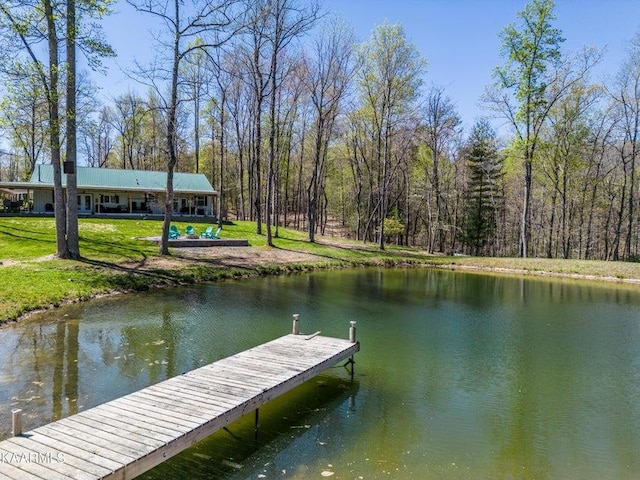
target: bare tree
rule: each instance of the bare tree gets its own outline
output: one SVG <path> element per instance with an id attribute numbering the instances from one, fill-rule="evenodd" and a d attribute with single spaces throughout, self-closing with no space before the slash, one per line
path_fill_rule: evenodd
<path id="1" fill-rule="evenodd" d="M 375 183 L 376 199 L 372 198 L 373 208 L 369 208 L 369 225 L 377 217 L 378 244 L 382 251 L 385 247 L 384 221 L 388 211 L 389 188 L 398 157 L 393 154 L 394 135 L 408 116 L 413 114 L 422 81 L 421 77 L 426 65 L 415 46 L 408 42 L 402 26 L 384 24 L 375 28 L 369 41 L 362 45 L 358 55 L 363 67 L 358 72 L 359 85 L 362 97 L 363 113 L 370 118 L 370 131 L 372 135 L 373 149 L 372 161 L 376 178 L 370 178 L 370 182 Z"/>
<path id="2" fill-rule="evenodd" d="M 446 226 L 449 222 L 446 213 L 447 204 L 443 195 L 441 164 L 446 159 L 448 150 L 452 147 L 452 143 L 459 140 L 461 121 L 459 116 L 451 99 L 444 95 L 444 88 L 433 86 L 427 95 L 424 117 L 426 133 L 425 138 L 431 157 L 431 171 L 427 174 L 430 181 L 435 199 L 435 216 L 434 220 L 436 237 L 439 251 L 445 252 L 445 241 L 447 230 Z"/>
<path id="3" fill-rule="evenodd" d="M 179 0 L 144 0 L 140 1 L 128 0 L 130 4 L 139 11 L 156 17 L 164 27 L 164 40 L 162 35 L 158 37 L 157 51 L 159 55 L 164 55 L 168 69 L 161 66 L 162 62 L 157 58 L 156 63 L 147 69 L 139 66 L 136 76 L 141 81 L 153 87 L 163 102 L 167 120 L 166 131 L 166 145 L 168 158 L 166 162 L 167 178 L 164 221 L 160 249 L 160 255 L 169 255 L 168 236 L 173 211 L 174 191 L 173 182 L 174 172 L 178 159 L 178 110 L 182 99 L 181 92 L 181 84 L 184 80 L 181 76 L 180 68 L 183 61 L 194 52 L 218 48 L 236 32 L 226 30 L 235 22 L 231 8 L 235 4 L 235 0 L 221 0 L 216 3 L 202 0 L 194 0 L 188 9 L 182 10 L 183 2 Z M 201 38 L 203 42 L 195 42 L 195 38 Z"/>
<path id="4" fill-rule="evenodd" d="M 303 7 L 295 0 L 268 0 L 268 6 L 266 12 L 268 17 L 269 41 L 271 48 L 271 54 L 269 74 L 270 88 L 270 110 L 269 117 L 270 121 L 269 138 L 269 160 L 267 178 L 266 218 L 266 241 L 268 246 L 273 246 L 271 227 L 274 195 L 275 172 L 277 124 L 276 111 L 276 97 L 282 79 L 278 71 L 279 61 L 282 53 L 292 41 L 299 37 L 309 30 L 318 17 L 319 5 L 315 2 L 310 2 Z"/>
<path id="5" fill-rule="evenodd" d="M 333 135 L 334 125 L 339 112 L 340 102 L 344 97 L 354 72 L 353 52 L 354 38 L 352 30 L 333 18 L 329 25 L 315 42 L 313 51 L 314 59 L 307 61 L 307 87 L 309 91 L 314 113 L 312 120 L 315 125 L 312 170 L 310 179 L 307 189 L 307 208 L 309 241 L 314 243 L 319 211 L 319 201 L 326 171 L 329 143 Z"/>
<path id="6" fill-rule="evenodd" d="M 246 205 L 248 201 L 250 211 L 252 203 L 251 197 L 251 175 L 248 179 L 249 193 L 248 199 L 245 184 L 245 179 L 248 170 L 246 162 L 251 157 L 248 140 L 251 134 L 252 105 L 250 91 L 251 85 L 243 79 L 243 66 L 234 60 L 244 53 L 237 49 L 233 49 L 227 53 L 227 58 L 224 63 L 224 69 L 229 77 L 229 83 L 225 96 L 227 100 L 226 105 L 232 124 L 231 133 L 232 138 L 228 143 L 234 145 L 229 149 L 234 149 L 237 162 L 236 169 L 236 176 L 237 180 L 236 187 L 236 214 L 239 219 L 246 220 L 248 216 Z"/>
<path id="7" fill-rule="evenodd" d="M 617 131 L 618 140 L 617 147 L 623 171 L 622 182 L 622 191 L 618 211 L 613 260 L 620 259 L 619 246 L 623 232 L 625 216 L 627 218 L 623 255 L 625 259 L 629 259 L 631 255 L 631 244 L 633 236 L 633 228 L 636 220 L 635 207 L 637 200 L 637 187 L 636 172 L 640 150 L 640 33 L 638 33 L 629 45 L 628 57 L 623 64 L 613 84 L 609 90 L 619 119 Z"/>
<path id="8" fill-rule="evenodd" d="M 252 132 L 249 169 L 249 201 L 252 214 L 256 221 L 256 233 L 261 235 L 262 231 L 262 127 L 264 103 L 267 97 L 268 89 L 268 42 L 269 36 L 268 13 L 270 0 L 245 0 L 243 4 L 246 12 L 245 17 L 245 29 L 243 37 L 245 45 L 243 59 L 250 78 L 252 97 Z"/>
<path id="9" fill-rule="evenodd" d="M 88 166 L 101 168 L 106 165 L 113 148 L 113 132 L 112 119 L 113 113 L 109 106 L 103 106 L 99 112 L 97 120 L 93 120 L 84 122 L 80 130 L 83 150 L 87 160 Z"/>
<path id="10" fill-rule="evenodd" d="M 120 168 L 125 169 L 139 169 L 139 160 L 136 154 L 139 149 L 139 145 L 142 140 L 142 129 L 144 120 L 148 111 L 148 107 L 144 99 L 136 93 L 130 92 L 121 95 L 114 99 L 114 115 L 109 116 L 113 126 L 119 134 L 118 141 L 120 145 Z"/>
<path id="11" fill-rule="evenodd" d="M 190 99 L 193 103 L 193 108 L 194 126 L 193 130 L 194 138 L 194 147 L 193 151 L 195 160 L 195 172 L 200 173 L 200 132 L 201 106 L 202 100 L 206 92 L 207 83 L 205 74 L 206 70 L 206 57 L 204 53 L 200 48 L 192 51 L 190 55 L 186 56 L 182 74 L 185 76 L 185 82 L 190 93 Z M 195 44 L 202 43 L 201 38 L 195 38 Z"/>

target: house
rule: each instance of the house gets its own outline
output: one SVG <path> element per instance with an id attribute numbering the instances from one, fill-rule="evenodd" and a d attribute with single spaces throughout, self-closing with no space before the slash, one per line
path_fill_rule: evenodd
<path id="1" fill-rule="evenodd" d="M 164 215 L 164 210 L 167 176 L 166 172 L 83 167 L 76 167 L 77 175 L 78 211 L 79 215 L 98 215 L 105 214 L 114 215 L 139 214 Z M 39 214 L 53 212 L 54 198 L 53 165 L 36 165 L 29 182 L 0 182 L 0 193 L 4 195 L 3 206 L 5 211 L 28 212 Z M 218 195 L 204 174 L 174 173 L 174 213 L 182 215 L 214 216 L 214 200 Z M 66 193 L 66 175 L 62 173 L 62 185 Z"/>

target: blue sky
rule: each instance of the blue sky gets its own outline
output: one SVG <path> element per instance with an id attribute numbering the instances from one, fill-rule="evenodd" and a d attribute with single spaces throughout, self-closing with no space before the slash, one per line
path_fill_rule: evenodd
<path id="1" fill-rule="evenodd" d="M 501 63 L 499 33 L 504 26 L 517 21 L 517 14 L 527 3 L 523 0 L 322 0 L 324 9 L 338 14 L 353 26 L 358 40 L 365 41 L 375 26 L 386 22 L 403 24 L 408 41 L 415 45 L 428 62 L 424 83 L 427 87 L 433 83 L 444 88 L 446 93 L 455 103 L 467 129 L 484 113 L 479 105 L 479 99 L 486 85 L 490 83 L 492 69 Z M 597 78 L 615 74 L 625 54 L 625 45 L 640 29 L 640 0 L 556 0 L 556 27 L 561 29 L 565 38 L 564 49 L 573 53 L 586 45 L 607 49 L 602 63 L 595 73 Z M 117 60 L 105 62 L 108 69 L 107 75 L 93 74 L 94 82 L 102 88 L 102 95 L 107 98 L 125 92 L 129 88 L 140 89 L 133 81 L 125 77 L 118 69 L 130 66 L 134 57 L 143 60 L 151 57 L 152 45 L 148 16 L 137 13 L 121 0 L 116 6 L 116 13 L 107 19 L 104 25 L 107 39 L 118 52 Z"/>

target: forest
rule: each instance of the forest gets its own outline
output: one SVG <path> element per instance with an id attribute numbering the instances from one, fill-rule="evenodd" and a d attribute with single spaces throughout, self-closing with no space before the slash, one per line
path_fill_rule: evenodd
<path id="1" fill-rule="evenodd" d="M 358 43 L 351 27 L 315 2 L 303 0 L 128 0 L 129 4 L 162 26 L 150 47 L 156 54 L 151 64 L 138 64 L 128 74 L 137 86 L 105 103 L 98 100 L 91 78 L 103 58 L 116 55 L 105 39 L 99 23 L 114 8 L 110 0 L 5 0 L 0 6 L 0 147 L 0 182 L 27 180 L 38 163 L 52 163 L 60 176 L 63 165 L 168 171 L 165 238 L 171 217 L 173 171 L 205 173 L 220 195 L 218 218 L 256 221 L 256 232 L 265 235 L 269 246 L 282 225 L 306 231 L 311 242 L 319 235 L 336 232 L 359 241 L 416 246 L 434 253 L 640 261 L 637 160 L 640 150 L 640 33 L 628 43 L 625 61 L 606 83 L 592 74 L 604 52 L 586 47 L 578 53 L 563 50 L 564 34 L 556 27 L 553 0 L 532 0 L 499 33 L 502 60 L 480 100 L 487 116 L 464 129 L 455 101 L 442 86 L 427 86 L 428 59 L 407 39 L 402 25 L 384 23 L 375 27 L 367 40 Z M 60 256 L 78 256 L 77 212 L 59 188 L 55 201 Z M 77 54 L 85 58 L 92 71 L 77 71 Z M 74 184 L 67 176 L 67 197 L 74 199 Z M 497 121 L 506 127 L 498 134 L 494 128 Z"/>

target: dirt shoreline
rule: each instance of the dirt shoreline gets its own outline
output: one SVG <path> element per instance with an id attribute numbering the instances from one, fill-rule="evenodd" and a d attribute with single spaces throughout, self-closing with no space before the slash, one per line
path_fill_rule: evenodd
<path id="1" fill-rule="evenodd" d="M 619 283 L 640 285 L 640 278 L 621 278 L 614 276 L 608 276 L 581 274 L 539 270 L 533 270 L 498 267 L 492 267 L 468 265 L 446 265 L 428 265 L 435 268 L 482 273 L 495 273 L 500 274 L 562 278 L 579 280 L 600 281 L 611 283 Z"/>
<path id="2" fill-rule="evenodd" d="M 123 265 L 131 274 L 148 272 L 157 269 L 182 269 L 198 265 L 206 265 L 214 268 L 229 269 L 241 272 L 233 278 L 270 274 L 268 275 L 286 274 L 296 270 L 296 266 L 303 266 L 305 270 L 333 268 L 356 268 L 352 263 L 304 252 L 260 246 L 241 247 L 227 246 L 212 248 L 183 248 L 175 249 L 172 256 L 147 259 L 143 264 L 133 263 Z M 558 278 L 633 285 L 640 285 L 640 278 L 622 278 L 614 276 L 608 276 L 489 266 L 458 263 L 454 259 L 449 263 L 441 263 L 422 259 L 422 260 L 391 263 L 397 268 L 434 268 L 462 272 Z M 55 305 L 27 312 L 16 318 L 1 322 L 0 325 L 23 320 L 39 313 L 49 311 L 62 306 L 100 298 L 137 292 L 134 290 L 114 291 L 92 295 L 85 298 L 70 298 Z M 344 248 L 354 248 L 353 244 L 343 244 L 339 242 L 329 242 L 325 240 L 324 244 Z M 390 266 L 389 262 L 363 262 L 363 266 Z M 166 288 L 180 284 L 163 284 L 159 283 L 148 288 Z M 472 258 L 468 257 L 462 261 L 473 262 Z"/>
<path id="3" fill-rule="evenodd" d="M 209 262 L 214 261 L 221 266 L 253 269 L 257 268 L 303 264 L 308 265 L 315 265 L 320 268 L 329 261 L 340 263 L 338 259 L 328 259 L 319 255 L 276 248 L 262 247 L 219 247 L 214 249 L 183 248 L 168 259 L 156 259 L 152 262 L 157 265 L 179 259 L 180 262 L 189 261 L 195 262 L 204 261 Z M 517 268 L 499 267 L 459 263 L 454 259 L 448 263 L 424 260 L 398 262 L 394 266 L 403 267 L 428 267 L 448 270 L 516 275 L 565 278 L 569 279 L 640 285 L 640 277 L 621 277 L 613 275 L 602 275 L 573 273 Z M 353 243 L 344 243 L 324 240 L 320 243 L 330 246 L 342 248 L 362 248 L 354 247 Z M 465 257 L 462 261 L 473 262 L 472 257 Z M 347 268 L 351 266 L 347 262 L 343 262 Z"/>

